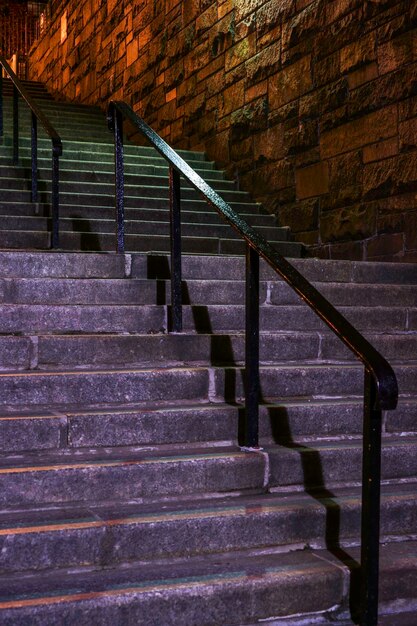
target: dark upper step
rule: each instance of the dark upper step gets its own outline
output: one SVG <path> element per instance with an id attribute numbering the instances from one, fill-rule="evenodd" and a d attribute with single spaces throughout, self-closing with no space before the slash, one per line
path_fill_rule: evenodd
<path id="1" fill-rule="evenodd" d="M 102 174 L 99 166 L 95 166 L 96 175 L 74 174 L 72 180 L 64 176 L 60 185 L 60 203 L 74 207 L 71 215 L 65 210 L 68 220 L 61 219 L 61 247 L 68 249 L 110 250 L 115 248 L 114 227 L 114 216 L 97 214 L 96 207 L 112 207 L 114 203 L 114 185 L 109 175 Z M 156 222 L 150 212 L 141 218 L 146 224 L 126 222 L 126 245 L 128 249 L 138 251 L 165 251 L 169 250 L 168 231 L 168 187 L 165 163 L 154 150 L 134 146 L 127 143 L 125 147 L 125 160 L 128 164 L 131 157 L 140 157 L 136 176 L 127 173 L 125 184 L 125 202 L 127 209 L 166 209 L 165 226 L 158 215 Z M 112 138 L 107 128 L 104 114 L 90 107 L 82 113 L 82 108 L 70 104 L 54 102 L 43 94 L 38 102 L 62 136 L 64 147 L 61 163 L 64 167 L 66 158 L 73 162 L 75 149 L 84 153 L 84 158 L 97 160 L 97 155 L 113 160 Z M 244 254 L 245 248 L 231 228 L 221 222 L 193 190 L 183 185 L 182 194 L 187 217 L 193 221 L 190 209 L 199 213 L 193 233 L 184 225 L 183 247 L 185 251 L 215 254 Z M 45 248 L 50 247 L 49 226 L 40 216 L 27 221 L 20 217 L 14 220 L 9 218 L 7 231 L 0 231 L 0 243 L 1 247 L 20 248 L 24 247 Z M 9 166 L 3 173 L 2 214 L 12 216 L 14 200 L 23 205 L 30 205 L 30 183 L 27 172 L 20 168 L 12 178 Z M 250 216 L 250 222 L 286 256 L 302 256 L 302 245 L 288 242 L 288 230 L 277 228 L 271 216 L 268 229 L 264 227 L 267 214 L 262 214 L 259 224 L 256 215 Z M 234 190 L 232 182 L 225 181 L 223 174 L 212 176 L 211 184 L 237 212 L 260 214 L 259 208 L 249 201 L 247 194 Z M 30 129 L 30 115 L 23 103 L 20 108 L 22 164 L 30 167 L 28 156 Z M 50 202 L 50 172 L 46 177 L 40 169 L 40 192 L 41 214 L 48 214 Z M 6 147 L 11 142 L 12 98 L 5 96 Z M 202 171 L 206 170 L 204 155 L 193 152 L 180 151 L 181 155 Z M 39 131 L 39 156 L 43 159 L 48 153 L 48 140 Z M 165 166 L 164 178 L 150 174 L 149 169 L 156 164 Z M 218 232 L 207 226 L 205 222 L 222 224 Z M 142 162 L 148 170 L 140 176 Z M 90 138 L 94 144 L 91 148 L 86 142 Z M 203 217 L 208 211 L 210 215 L 207 221 Z M 89 206 L 93 207 L 94 219 L 89 210 Z M 73 141 L 81 138 L 78 144 Z M 28 86 L 34 91 L 33 85 Z"/>

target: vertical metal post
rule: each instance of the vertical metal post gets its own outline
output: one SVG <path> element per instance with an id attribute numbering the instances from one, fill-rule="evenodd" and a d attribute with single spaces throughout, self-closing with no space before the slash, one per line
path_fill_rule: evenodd
<path id="1" fill-rule="evenodd" d="M 52 153 L 52 236 L 51 247 L 54 249 L 59 248 L 59 154 L 56 148 L 53 146 Z"/>
<path id="2" fill-rule="evenodd" d="M 38 202 L 38 186 L 37 147 L 37 120 L 36 116 L 32 111 L 31 117 L 32 121 L 31 128 L 31 172 L 32 176 L 31 191 L 31 200 L 34 204 Z"/>
<path id="3" fill-rule="evenodd" d="M 250 448 L 256 448 L 259 444 L 258 432 L 260 383 L 259 378 L 259 255 L 247 244 L 246 251 L 246 327 L 245 350 L 245 423 L 244 446 Z"/>
<path id="4" fill-rule="evenodd" d="M 124 253 L 125 247 L 125 234 L 124 211 L 124 160 L 123 137 L 123 115 L 115 109 L 113 115 L 115 150 L 115 198 L 116 220 L 116 229 L 117 253 Z"/>
<path id="5" fill-rule="evenodd" d="M 169 172 L 170 221 L 171 260 L 171 330 L 173 332 L 181 332 L 183 324 L 182 319 L 182 279 L 181 256 L 181 218 L 180 211 L 181 207 L 180 190 L 180 174 L 170 165 Z"/>
<path id="6" fill-rule="evenodd" d="M 19 116 L 18 95 L 18 91 L 15 85 L 13 85 L 13 158 L 12 163 L 17 166 L 19 154 Z"/>
<path id="7" fill-rule="evenodd" d="M 361 533 L 361 626 L 377 626 L 378 618 L 379 549 L 380 519 L 380 491 L 381 469 L 381 431 L 382 427 L 381 410 L 376 407 L 377 390 L 375 381 L 370 371 L 365 369 L 363 453 L 362 480 L 362 510 Z"/>
<path id="8" fill-rule="evenodd" d="M 4 132 L 3 128 L 3 69 L 1 65 L 0 66 L 0 143 L 2 143 L 3 136 Z"/>

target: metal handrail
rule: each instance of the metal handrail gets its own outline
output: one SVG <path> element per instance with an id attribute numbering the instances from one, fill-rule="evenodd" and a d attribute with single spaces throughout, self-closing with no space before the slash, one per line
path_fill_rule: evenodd
<path id="1" fill-rule="evenodd" d="M 246 266 L 246 427 L 245 447 L 254 448 L 258 446 L 259 354 L 259 303 L 254 304 L 259 292 L 259 257 L 263 258 L 296 292 L 363 363 L 365 367 L 362 490 L 361 559 L 361 626 L 376 626 L 378 615 L 379 538 L 382 410 L 396 409 L 398 397 L 398 387 L 395 374 L 388 362 L 317 289 L 242 218 L 152 129 L 125 102 L 113 101 L 109 104 L 107 115 L 109 128 L 115 132 L 115 165 L 118 250 L 124 251 L 123 198 L 123 120 L 127 119 L 153 146 L 168 161 L 170 168 L 171 247 L 171 302 L 173 331 L 182 330 L 181 299 L 181 280 L 180 201 L 179 187 L 181 174 L 247 243 Z"/>
<path id="2" fill-rule="evenodd" d="M 38 203 L 37 140 L 37 125 L 39 121 L 51 139 L 52 143 L 52 226 L 51 248 L 59 248 L 59 158 L 62 154 L 62 142 L 60 136 L 42 111 L 29 94 L 20 80 L 2 55 L 0 55 L 0 141 L 2 140 L 4 132 L 3 109 L 3 80 L 1 68 L 2 66 L 13 83 L 13 156 L 12 161 L 15 166 L 18 162 L 19 156 L 19 117 L 18 101 L 19 93 L 31 111 L 31 171 L 32 175 L 31 192 L 31 199 L 33 203 Z"/>

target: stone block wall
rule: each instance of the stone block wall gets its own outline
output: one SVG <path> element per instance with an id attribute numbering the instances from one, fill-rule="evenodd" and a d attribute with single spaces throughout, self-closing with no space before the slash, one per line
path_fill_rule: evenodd
<path id="1" fill-rule="evenodd" d="M 73 100 L 104 105 L 111 98 L 124 99 L 174 146 L 202 149 L 279 218 L 280 224 L 290 226 L 296 238 L 311 246 L 312 253 L 333 258 L 417 260 L 417 1 L 411 0 L 71 0 L 55 2 L 49 31 L 31 51 L 31 77 L 45 82 L 51 90 Z"/>

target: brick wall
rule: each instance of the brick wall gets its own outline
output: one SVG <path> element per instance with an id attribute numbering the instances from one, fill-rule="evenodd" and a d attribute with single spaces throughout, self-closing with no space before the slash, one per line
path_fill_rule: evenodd
<path id="1" fill-rule="evenodd" d="M 417 260 L 417 1 L 411 0 L 191 0 L 70 0 L 56 4 L 49 32 L 31 53 L 31 76 L 70 98 L 104 105 L 110 97 L 125 99 L 175 147 L 202 148 L 259 200 L 317 254 L 334 258 Z M 61 34 L 62 12 L 67 11 L 67 36 Z"/>

